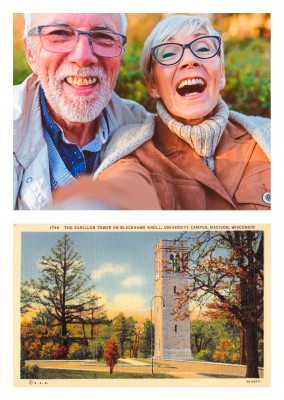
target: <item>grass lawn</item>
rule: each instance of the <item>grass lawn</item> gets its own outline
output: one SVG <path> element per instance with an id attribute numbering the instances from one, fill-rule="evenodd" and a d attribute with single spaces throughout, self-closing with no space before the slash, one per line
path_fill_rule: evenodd
<path id="1" fill-rule="evenodd" d="M 115 369 L 112 375 L 108 372 L 100 371 L 81 371 L 71 370 L 51 369 L 39 368 L 39 375 L 38 379 L 154 379 L 176 379 L 176 377 L 169 374 L 156 373 L 153 375 L 150 373 L 144 373 L 116 372 Z"/>

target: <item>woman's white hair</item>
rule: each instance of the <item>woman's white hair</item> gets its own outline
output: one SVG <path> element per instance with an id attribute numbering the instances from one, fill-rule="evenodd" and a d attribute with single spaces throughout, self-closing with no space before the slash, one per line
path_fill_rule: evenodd
<path id="1" fill-rule="evenodd" d="M 178 15 L 174 15 L 165 18 L 158 23 L 146 39 L 141 57 L 141 68 L 145 79 L 149 79 L 153 81 L 152 61 L 150 52 L 151 48 L 168 40 L 177 33 L 181 33 L 185 35 L 189 35 L 198 30 L 204 30 L 209 35 L 214 35 L 221 36 L 212 26 L 210 22 L 207 18 L 198 16 Z M 220 54 L 221 62 L 224 66 L 224 55 L 223 42 L 222 40 Z"/>
<path id="2" fill-rule="evenodd" d="M 24 32 L 23 36 L 26 37 L 28 36 L 28 33 L 32 27 L 32 20 L 34 16 L 34 14 L 24 14 L 25 23 Z M 124 35 L 126 35 L 127 24 L 127 20 L 126 15 L 121 13 L 120 16 L 121 32 L 118 32 Z"/>

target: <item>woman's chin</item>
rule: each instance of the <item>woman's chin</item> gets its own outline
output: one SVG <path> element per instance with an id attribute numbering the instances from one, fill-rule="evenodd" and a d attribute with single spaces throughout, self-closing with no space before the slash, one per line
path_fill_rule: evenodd
<path id="1" fill-rule="evenodd" d="M 205 104 L 176 104 L 173 110 L 168 110 L 173 117 L 179 121 L 185 124 L 194 125 L 198 124 L 210 117 L 214 108 L 216 105 L 213 101 L 211 105 Z"/>
<path id="2" fill-rule="evenodd" d="M 195 112 L 190 108 L 188 109 L 183 111 L 182 113 L 180 109 L 179 112 L 174 115 L 171 113 L 177 121 L 181 122 L 188 125 L 196 125 L 202 122 L 207 118 L 208 114 L 208 110 L 201 112 L 200 110 L 196 112 Z"/>

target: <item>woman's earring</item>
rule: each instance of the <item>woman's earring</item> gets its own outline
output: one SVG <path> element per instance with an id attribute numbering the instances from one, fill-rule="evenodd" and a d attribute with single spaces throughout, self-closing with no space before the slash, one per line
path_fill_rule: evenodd
<path id="1" fill-rule="evenodd" d="M 159 99 L 160 97 L 160 96 L 157 92 L 156 94 L 156 98 Z"/>

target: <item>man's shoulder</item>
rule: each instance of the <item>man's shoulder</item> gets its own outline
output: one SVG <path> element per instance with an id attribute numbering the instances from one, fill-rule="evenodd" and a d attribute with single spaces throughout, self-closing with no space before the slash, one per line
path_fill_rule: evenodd
<path id="1" fill-rule="evenodd" d="M 14 85 L 13 90 L 13 101 L 14 115 L 14 121 L 20 120 L 23 115 L 27 115 L 32 108 L 35 101 L 38 102 L 39 82 L 38 78 L 33 74 L 25 79 L 21 84 Z"/>
<path id="2" fill-rule="evenodd" d="M 37 89 L 39 85 L 39 81 L 38 77 L 34 74 L 32 74 L 30 75 L 24 79 L 24 81 L 19 84 L 14 85 L 13 88 L 14 94 L 14 98 L 15 100 L 15 96 L 20 96 L 25 93 L 28 92 L 32 91 Z"/>
<path id="3" fill-rule="evenodd" d="M 26 80 L 19 85 L 14 86 L 14 93 L 13 104 L 14 108 L 13 113 L 13 142 L 14 152 L 20 159 L 22 154 L 30 153 L 30 157 L 33 157 L 34 155 L 31 149 L 41 149 L 44 142 L 42 132 L 41 119 L 39 103 L 39 83 L 38 78 L 34 75 L 30 75 Z"/>

